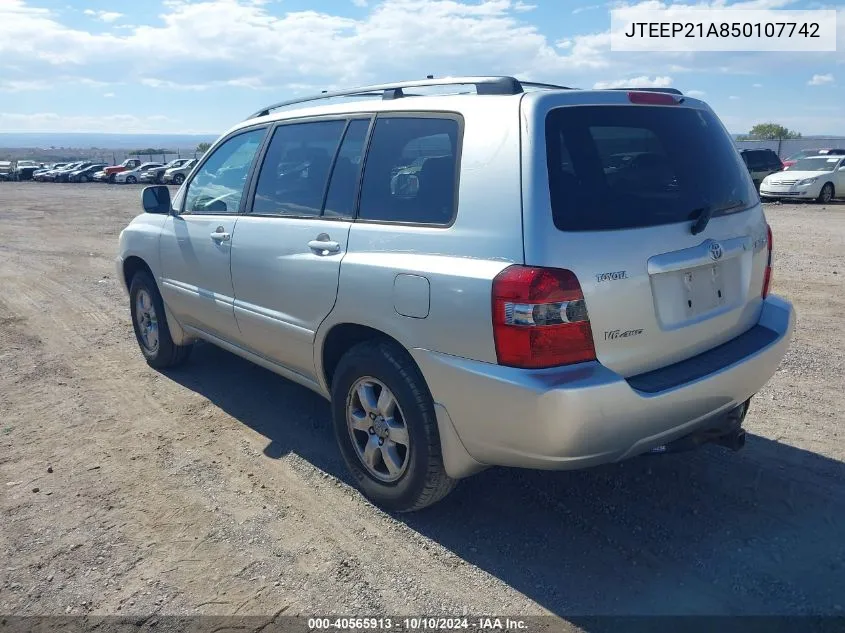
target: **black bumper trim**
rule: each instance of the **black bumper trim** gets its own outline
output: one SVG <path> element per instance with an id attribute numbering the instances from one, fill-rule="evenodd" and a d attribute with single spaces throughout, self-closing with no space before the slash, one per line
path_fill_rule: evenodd
<path id="1" fill-rule="evenodd" d="M 778 333 L 761 325 L 756 325 L 743 334 L 703 353 L 683 361 L 655 370 L 627 378 L 626 380 L 632 388 L 645 393 L 656 393 L 677 387 L 701 378 L 738 362 L 771 344 L 778 338 Z"/>

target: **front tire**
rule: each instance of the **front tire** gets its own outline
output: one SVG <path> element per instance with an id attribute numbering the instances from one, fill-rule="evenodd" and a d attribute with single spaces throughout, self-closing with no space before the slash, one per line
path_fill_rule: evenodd
<path id="1" fill-rule="evenodd" d="M 375 504 L 387 510 L 401 512 L 418 510 L 435 503 L 447 495 L 458 483 L 446 474 L 442 458 L 440 440 L 432 397 L 418 368 L 406 351 L 397 344 L 384 340 L 362 342 L 347 352 L 337 366 L 332 383 L 332 408 L 335 436 L 345 462 L 363 494 Z"/>
<path id="2" fill-rule="evenodd" d="M 183 364 L 189 356 L 193 346 L 189 345 L 181 346 L 174 343 L 169 330 L 161 296 L 153 279 L 147 271 L 140 271 L 134 275 L 130 285 L 130 308 L 136 340 L 147 363 L 158 370 Z"/>
<path id="3" fill-rule="evenodd" d="M 176 174 L 173 178 L 173 183 L 177 185 L 181 185 L 184 181 L 185 180 L 185 176 L 181 174 Z"/>
<path id="4" fill-rule="evenodd" d="M 828 203 L 832 201 L 835 194 L 834 185 L 828 182 L 823 186 L 817 199 L 818 202 L 823 203 Z"/>
<path id="5" fill-rule="evenodd" d="M 115 182 L 116 174 L 112 173 L 113 174 L 109 174 L 107 178 L 107 182 L 110 184 L 114 184 Z"/>
<path id="6" fill-rule="evenodd" d="M 128 184 L 136 184 L 137 180 L 134 176 L 127 176 L 126 180 L 124 181 Z"/>
<path id="7" fill-rule="evenodd" d="M 79 182 L 82 183 L 87 183 L 88 181 L 88 177 L 84 175 L 83 175 L 79 177 Z"/>

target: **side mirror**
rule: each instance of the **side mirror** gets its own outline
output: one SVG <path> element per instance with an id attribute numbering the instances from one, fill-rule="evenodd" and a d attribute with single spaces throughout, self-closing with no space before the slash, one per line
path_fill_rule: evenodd
<path id="1" fill-rule="evenodd" d="M 144 189 L 142 193 L 142 205 L 144 212 L 158 214 L 169 214 L 171 211 L 171 200 L 169 188 L 163 185 L 158 185 L 154 186 L 149 186 Z"/>

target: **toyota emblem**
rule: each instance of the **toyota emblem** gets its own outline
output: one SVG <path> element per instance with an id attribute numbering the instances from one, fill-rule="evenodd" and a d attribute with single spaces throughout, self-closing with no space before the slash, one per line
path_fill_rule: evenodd
<path id="1" fill-rule="evenodd" d="M 710 246 L 710 255 L 713 260 L 718 260 L 722 257 L 723 253 L 722 246 L 717 242 L 713 242 Z"/>

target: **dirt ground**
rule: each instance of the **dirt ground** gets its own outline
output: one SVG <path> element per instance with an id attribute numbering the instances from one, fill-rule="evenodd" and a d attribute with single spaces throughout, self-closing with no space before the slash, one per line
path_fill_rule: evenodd
<path id="1" fill-rule="evenodd" d="M 747 449 L 737 454 L 712 446 L 693 453 L 645 458 L 582 472 L 544 472 L 492 469 L 463 482 L 443 503 L 418 514 L 392 517 L 370 506 L 350 485 L 333 441 L 327 403 L 310 392 L 213 346 L 200 345 L 187 366 L 161 374 L 145 365 L 132 335 L 128 306 L 112 269 L 118 233 L 139 210 L 139 187 L 0 182 L 0 614 L 443 614 L 556 615 L 624 614 L 845 614 L 845 214 L 845 205 L 765 205 L 776 243 L 774 291 L 792 299 L 800 316 L 792 348 L 772 381 L 751 403 Z"/>

